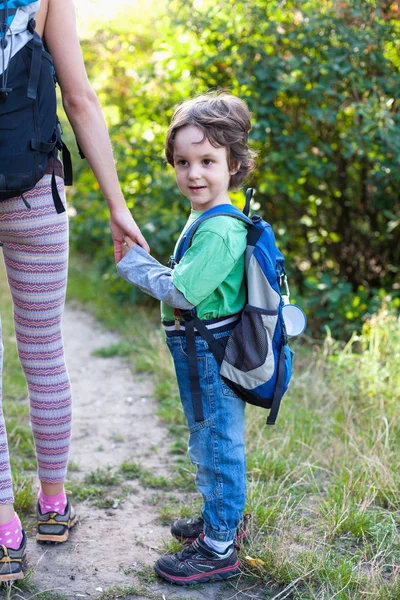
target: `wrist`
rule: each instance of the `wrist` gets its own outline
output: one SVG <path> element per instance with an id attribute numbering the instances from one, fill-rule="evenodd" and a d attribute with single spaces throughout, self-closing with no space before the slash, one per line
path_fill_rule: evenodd
<path id="1" fill-rule="evenodd" d="M 123 210 L 129 210 L 126 204 L 125 198 L 120 190 L 118 193 L 109 195 L 104 195 L 106 201 L 110 211 L 111 215 L 116 212 Z"/>

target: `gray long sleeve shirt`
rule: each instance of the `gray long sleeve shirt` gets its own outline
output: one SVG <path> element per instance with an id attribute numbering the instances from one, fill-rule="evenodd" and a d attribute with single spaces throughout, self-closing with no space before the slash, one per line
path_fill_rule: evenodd
<path id="1" fill-rule="evenodd" d="M 135 244 L 117 265 L 117 271 L 119 275 L 129 282 L 138 287 L 142 291 L 163 302 L 175 308 L 182 309 L 192 309 L 193 305 L 188 302 L 183 294 L 174 286 L 172 278 L 172 269 L 162 265 L 154 258 L 139 246 Z"/>

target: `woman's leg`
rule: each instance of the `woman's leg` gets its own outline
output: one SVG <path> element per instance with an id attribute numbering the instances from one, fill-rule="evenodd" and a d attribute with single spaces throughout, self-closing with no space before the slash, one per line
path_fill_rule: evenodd
<path id="1" fill-rule="evenodd" d="M 71 390 L 65 363 L 61 325 L 66 289 L 68 253 L 68 226 L 66 213 L 57 214 L 53 202 L 51 190 L 51 177 L 47 174 L 26 197 L 32 208 L 27 210 L 19 197 L 2 204 L 0 216 L 0 237 L 3 247 L 8 279 L 13 300 L 15 329 L 19 356 L 25 375 L 28 387 L 31 411 L 31 420 L 38 462 L 38 472 L 43 492 L 47 495 L 54 496 L 62 492 L 66 475 L 71 427 Z M 59 193 L 63 195 L 62 182 L 58 178 Z"/>
<path id="2" fill-rule="evenodd" d="M 2 331 L 0 319 L 0 524 L 9 522 L 14 517 L 14 509 L 13 504 L 14 500 L 12 486 L 7 436 L 2 407 L 2 378 L 3 356 Z"/>

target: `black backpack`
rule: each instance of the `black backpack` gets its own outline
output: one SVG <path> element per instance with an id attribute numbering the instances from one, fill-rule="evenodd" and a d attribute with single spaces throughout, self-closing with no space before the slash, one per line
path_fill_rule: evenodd
<path id="1" fill-rule="evenodd" d="M 0 3 L 0 66 L 4 68 L 0 78 L 0 201 L 20 195 L 26 206 L 30 207 L 24 196 L 25 192 L 31 190 L 46 172 L 50 156 L 56 159 L 58 150 L 62 150 L 66 185 L 72 185 L 72 168 L 70 155 L 61 138 L 61 129 L 56 112 L 55 75 L 51 56 L 46 50 L 41 38 L 35 30 L 35 21 L 32 17 L 27 24 L 27 31 L 31 34 L 28 42 L 7 60 L 8 64 L 2 66 L 2 56 L 4 61 L 4 52 L 8 44 L 13 44 L 13 34 L 10 26 L 13 16 L 7 5 L 9 0 Z M 57 214 L 66 211 L 57 190 L 54 167 L 53 166 L 52 183 L 52 193 Z"/>

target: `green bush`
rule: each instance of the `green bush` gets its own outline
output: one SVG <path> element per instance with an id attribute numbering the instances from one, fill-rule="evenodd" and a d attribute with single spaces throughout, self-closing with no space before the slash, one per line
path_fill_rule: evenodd
<path id="1" fill-rule="evenodd" d="M 295 298 L 305 305 L 314 334 L 328 325 L 335 335 L 347 336 L 358 327 L 363 315 L 373 312 L 384 296 L 400 305 L 400 224 L 399 215 L 400 155 L 400 114 L 397 95 L 400 83 L 400 26 L 397 3 L 368 0 L 284 2 L 275 0 L 200 2 L 175 1 L 150 19 L 134 24 L 111 24 L 84 42 L 85 57 L 91 78 L 100 97 L 109 124 L 120 178 L 127 201 L 158 259 L 166 262 L 188 213 L 187 202 L 176 189 L 172 169 L 164 164 L 163 151 L 164 134 L 175 105 L 196 93 L 223 87 L 247 100 L 254 116 L 252 144 L 259 154 L 258 169 L 249 183 L 257 189 L 255 209 L 273 224 L 280 245 L 287 258 Z M 108 232 L 108 215 L 95 182 L 82 164 L 71 200 L 78 213 L 72 221 L 72 240 L 76 248 L 91 255 L 107 273 L 115 293 L 137 300 L 137 294 L 115 276 Z M 233 200 L 240 205 L 244 197 L 237 193 Z"/>

